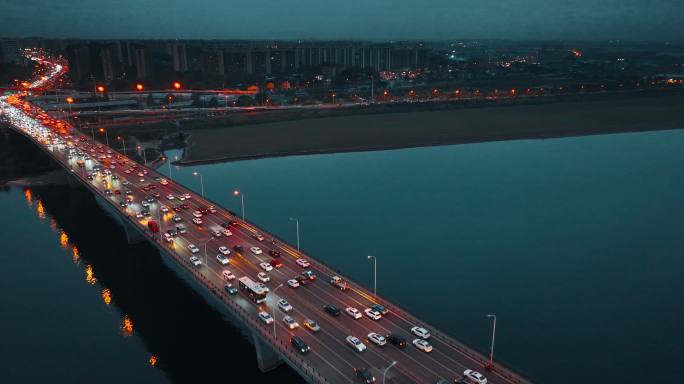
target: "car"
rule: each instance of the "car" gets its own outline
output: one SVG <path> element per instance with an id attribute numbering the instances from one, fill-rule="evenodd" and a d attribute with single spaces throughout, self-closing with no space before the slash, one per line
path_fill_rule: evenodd
<path id="1" fill-rule="evenodd" d="M 273 257 L 280 257 L 282 254 L 282 252 L 277 250 L 272 249 L 270 250 L 269 251 L 269 255 Z"/>
<path id="2" fill-rule="evenodd" d="M 405 348 L 407 343 L 405 339 L 395 334 L 390 333 L 385 336 L 386 340 L 391 344 L 401 349 Z"/>
<path id="3" fill-rule="evenodd" d="M 234 251 L 238 252 L 242 252 L 244 249 L 242 245 L 234 245 L 233 248 Z"/>
<path id="4" fill-rule="evenodd" d="M 427 339 L 431 336 L 428 330 L 422 327 L 415 326 L 411 328 L 411 333 L 423 339 Z"/>
<path id="5" fill-rule="evenodd" d="M 270 261 L 270 265 L 275 268 L 280 268 L 284 265 L 283 264 L 280 260 L 281 259 L 275 258 L 277 259 L 273 259 Z"/>
<path id="6" fill-rule="evenodd" d="M 371 384 L 375 382 L 375 377 L 371 374 L 369 370 L 365 368 L 354 368 L 355 375 L 360 382 L 366 384 Z"/>
<path id="7" fill-rule="evenodd" d="M 287 315 L 283 318 L 283 321 L 290 330 L 297 328 L 299 325 L 291 316 Z"/>
<path id="8" fill-rule="evenodd" d="M 270 281 L 270 277 L 265 273 L 264 272 L 260 272 L 257 274 L 257 278 L 261 281 L 265 283 Z"/>
<path id="9" fill-rule="evenodd" d="M 304 327 L 315 333 L 320 331 L 321 328 L 317 322 L 311 319 L 308 319 L 304 321 Z"/>
<path id="10" fill-rule="evenodd" d="M 222 254 L 218 254 L 216 257 L 217 261 L 222 265 L 225 265 L 230 263 L 230 262 L 229 258 Z"/>
<path id="11" fill-rule="evenodd" d="M 176 197 L 172 194 L 169 194 L 165 197 L 169 200 L 174 200 L 175 198 Z"/>
<path id="12" fill-rule="evenodd" d="M 180 205 L 182 209 L 186 210 L 190 208 L 189 204 L 185 203 L 184 203 Z"/>
<path id="13" fill-rule="evenodd" d="M 258 255 L 262 254 L 262 250 L 258 247 L 254 246 L 250 248 L 250 250 L 253 254 Z"/>
<path id="14" fill-rule="evenodd" d="M 166 213 L 170 212 L 169 211 L 169 208 L 167 206 L 163 205 L 160 208 L 161 212 Z"/>
<path id="15" fill-rule="evenodd" d="M 196 256 L 192 256 L 191 258 L 190 256 L 190 261 L 193 266 L 197 267 L 202 265 L 202 264 L 201 260 L 197 257 Z"/>
<path id="16" fill-rule="evenodd" d="M 104 194 L 108 196 L 112 195 L 112 191 L 109 189 L 105 189 L 104 193 L 106 193 Z"/>
<path id="17" fill-rule="evenodd" d="M 233 280 L 237 277 L 230 271 L 228 270 L 224 270 L 223 269 L 222 274 L 223 279 L 227 281 Z"/>
<path id="18" fill-rule="evenodd" d="M 225 246 L 220 246 L 218 249 L 219 252 L 224 255 L 228 255 L 230 254 L 230 250 Z"/>
<path id="19" fill-rule="evenodd" d="M 185 234 L 187 231 L 186 227 L 182 224 L 178 224 L 177 226 L 176 224 L 176 230 L 181 234 Z"/>
<path id="20" fill-rule="evenodd" d="M 355 319 L 360 319 L 362 316 L 360 312 L 356 308 L 352 307 L 347 307 L 345 310 L 346 313 L 350 316 Z"/>
<path id="21" fill-rule="evenodd" d="M 284 299 L 280 299 L 278 302 L 278 307 L 285 312 L 289 312 L 289 311 L 293 310 L 293 308 L 290 303 L 286 300 Z"/>
<path id="22" fill-rule="evenodd" d="M 238 290 L 231 284 L 227 284 L 223 286 L 225 290 L 229 295 L 232 295 L 237 294 Z"/>
<path id="23" fill-rule="evenodd" d="M 216 237 L 220 237 L 222 236 L 221 232 L 217 230 L 213 230 L 212 233 L 213 236 Z"/>
<path id="24" fill-rule="evenodd" d="M 323 307 L 323 308 L 326 312 L 335 317 L 336 317 L 340 316 L 341 312 L 335 305 L 332 304 L 328 304 Z"/>
<path id="25" fill-rule="evenodd" d="M 213 214 L 217 212 L 216 208 L 213 206 L 209 206 L 208 211 Z"/>
<path id="26" fill-rule="evenodd" d="M 201 214 L 206 214 L 207 212 L 207 208 L 199 206 L 197 209 Z"/>
<path id="27" fill-rule="evenodd" d="M 192 197 L 190 193 L 187 193 L 183 194 L 183 195 L 185 199 L 191 199 L 191 197 Z"/>
<path id="28" fill-rule="evenodd" d="M 193 212 L 192 215 L 197 218 L 201 218 L 203 216 L 202 213 L 196 210 L 196 211 Z"/>
<path id="29" fill-rule="evenodd" d="M 173 210 L 176 212 L 180 212 L 182 211 L 182 207 L 178 205 L 177 205 L 173 207 Z"/>
<path id="30" fill-rule="evenodd" d="M 480 373 L 476 371 L 469 369 L 468 369 L 464 371 L 464 376 L 469 379 L 475 383 L 480 384 L 487 384 L 487 380 L 485 376 Z"/>
<path id="31" fill-rule="evenodd" d="M 303 271 L 302 276 L 303 276 L 312 281 L 316 279 L 317 277 L 312 270 L 308 270 L 304 272 Z"/>
<path id="32" fill-rule="evenodd" d="M 358 352 L 362 352 L 366 350 L 367 347 L 358 338 L 354 336 L 347 336 L 346 338 L 346 342 L 353 348 Z"/>
<path id="33" fill-rule="evenodd" d="M 228 237 L 228 236 L 232 236 L 232 232 L 231 231 L 227 229 L 224 229 L 220 232 L 222 232 L 222 234 Z"/>
<path id="34" fill-rule="evenodd" d="M 382 316 L 381 315 L 380 313 L 370 308 L 366 308 L 364 311 L 365 315 L 371 319 L 376 321 L 380 320 Z"/>
<path id="35" fill-rule="evenodd" d="M 173 241 L 173 237 L 168 233 L 164 233 L 163 236 L 164 240 L 168 243 L 174 242 Z"/>
<path id="36" fill-rule="evenodd" d="M 230 221 L 228 222 L 229 226 L 233 226 L 234 227 L 238 226 L 238 222 L 236 221 Z"/>
<path id="37" fill-rule="evenodd" d="M 144 217 L 143 213 L 142 211 L 138 211 L 135 213 L 135 217 L 139 219 Z"/>
<path id="38" fill-rule="evenodd" d="M 265 238 L 262 234 L 258 233 L 256 233 L 252 235 L 252 237 L 259 241 L 263 241 Z"/>
<path id="39" fill-rule="evenodd" d="M 386 316 L 389 312 L 385 307 L 379 304 L 375 304 L 370 307 L 370 308 L 377 312 L 379 312 L 382 316 Z"/>
<path id="40" fill-rule="evenodd" d="M 178 215 L 174 215 L 172 218 L 173 221 L 177 223 L 182 221 L 182 218 Z"/>
<path id="41" fill-rule="evenodd" d="M 296 260 L 296 263 L 303 268 L 307 268 L 311 265 L 310 264 L 307 260 L 300 258 Z"/>
<path id="42" fill-rule="evenodd" d="M 269 324 L 273 323 L 274 321 L 274 319 L 266 312 L 265 311 L 261 311 L 258 315 L 259 317 L 264 323 Z"/>
<path id="43" fill-rule="evenodd" d="M 289 279 L 291 280 L 287 280 L 288 287 L 289 286 L 293 288 L 298 288 L 300 285 L 298 281 L 294 279 Z"/>
<path id="44" fill-rule="evenodd" d="M 304 341 L 301 337 L 296 336 L 292 336 L 291 339 L 291 345 L 297 350 L 302 353 L 307 353 L 310 349 L 310 348 Z"/>
<path id="45" fill-rule="evenodd" d="M 260 282 L 258 282 L 257 285 L 266 292 L 268 293 L 270 290 L 266 285 Z"/>
<path id="46" fill-rule="evenodd" d="M 179 195 L 178 198 L 179 201 L 183 201 L 187 199 L 182 195 Z"/>
<path id="47" fill-rule="evenodd" d="M 264 270 L 267 271 L 272 271 L 273 269 L 273 268 L 269 263 L 263 262 L 258 265 Z"/>
<path id="48" fill-rule="evenodd" d="M 230 225 L 229 222 L 224 222 L 219 225 L 223 228 L 227 228 L 225 229 L 229 228 Z"/>
<path id="49" fill-rule="evenodd" d="M 176 229 L 170 229 L 165 232 L 169 234 L 169 235 L 174 237 L 178 235 L 178 233 Z"/>
<path id="50" fill-rule="evenodd" d="M 373 343 L 379 346 L 383 346 L 386 345 L 387 341 L 385 337 L 377 333 L 373 332 L 372 332 L 368 334 L 368 340 Z"/>
<path id="51" fill-rule="evenodd" d="M 157 199 L 161 198 L 161 195 L 157 192 L 153 192 L 152 195 L 155 199 Z"/>
<path id="52" fill-rule="evenodd" d="M 202 225 L 203 223 L 203 221 L 199 218 L 196 217 L 192 219 L 192 222 L 197 225 Z"/>
<path id="53" fill-rule="evenodd" d="M 160 182 L 161 185 L 167 185 L 170 183 L 167 180 L 162 178 L 159 182 Z"/>
<path id="54" fill-rule="evenodd" d="M 419 349 L 427 353 L 431 352 L 433 349 L 432 345 L 426 340 L 421 338 L 417 338 L 412 341 L 413 345 L 417 347 Z"/>
<path id="55" fill-rule="evenodd" d="M 121 191 L 119 189 L 115 189 L 117 190 L 114 190 L 114 194 L 117 195 L 121 195 Z"/>
<path id="56" fill-rule="evenodd" d="M 300 285 L 304 286 L 309 284 L 310 282 L 311 281 L 307 278 L 300 275 L 296 275 L 295 278 L 300 284 Z"/>
<path id="57" fill-rule="evenodd" d="M 199 249 L 197 246 L 191 243 L 187 246 L 188 250 L 190 250 L 191 253 L 196 254 L 194 253 L 199 253 L 200 250 Z"/>

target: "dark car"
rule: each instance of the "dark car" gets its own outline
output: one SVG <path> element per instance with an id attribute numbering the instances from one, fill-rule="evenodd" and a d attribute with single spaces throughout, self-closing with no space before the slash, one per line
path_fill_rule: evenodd
<path id="1" fill-rule="evenodd" d="M 174 206 L 173 209 L 173 210 L 177 212 L 181 212 L 182 210 L 182 208 L 179 204 L 178 206 Z"/>
<path id="2" fill-rule="evenodd" d="M 402 349 L 406 347 L 406 340 L 403 338 L 395 334 L 387 334 L 386 337 L 387 341 L 391 344 L 397 347 Z"/>
<path id="3" fill-rule="evenodd" d="M 302 353 L 307 353 L 310 349 L 310 347 L 305 343 L 303 339 L 297 336 L 292 336 L 291 339 L 291 343 L 293 347 L 297 350 Z"/>
<path id="4" fill-rule="evenodd" d="M 232 295 L 237 294 L 238 290 L 231 284 L 226 284 L 224 287 L 225 291 L 229 294 Z"/>
<path id="5" fill-rule="evenodd" d="M 181 203 L 181 208 L 185 210 L 189 209 L 190 208 L 189 204 L 185 203 L 183 203 L 182 205 Z"/>
<path id="6" fill-rule="evenodd" d="M 370 308 L 375 311 L 379 312 L 382 316 L 386 316 L 387 315 L 389 311 L 383 306 L 379 304 L 375 304 L 370 307 Z"/>
<path id="7" fill-rule="evenodd" d="M 236 245 L 233 247 L 234 251 L 238 252 L 242 252 L 244 249 L 242 245 Z"/>
<path id="8" fill-rule="evenodd" d="M 175 236 L 174 237 L 178 235 L 178 233 L 176 229 L 169 229 L 168 231 L 167 229 L 167 233 L 171 236 Z"/>
<path id="9" fill-rule="evenodd" d="M 298 274 L 295 278 L 300 284 L 301 285 L 308 285 L 310 282 L 310 280 L 306 277 L 299 275 Z"/>
<path id="10" fill-rule="evenodd" d="M 235 221 L 230 221 L 229 224 L 231 226 L 236 226 L 239 224 Z"/>
<path id="11" fill-rule="evenodd" d="M 224 222 L 220 224 L 221 227 L 225 229 L 229 228 L 230 225 L 229 222 Z"/>
<path id="12" fill-rule="evenodd" d="M 368 369 L 364 368 L 355 368 L 354 371 L 355 371 L 355 375 L 359 380 L 361 382 L 366 384 L 370 384 L 375 382 L 375 379 Z"/>
<path id="13" fill-rule="evenodd" d="M 324 311 L 325 311 L 331 315 L 336 317 L 340 316 L 341 312 L 340 309 L 335 306 L 331 304 L 328 304 L 323 307 Z"/>
<path id="14" fill-rule="evenodd" d="M 269 249 L 269 254 L 273 257 L 280 257 L 282 254 L 282 252 L 277 250 L 271 249 L 270 251 Z"/>
<path id="15" fill-rule="evenodd" d="M 270 261 L 270 265 L 274 267 L 275 268 L 281 268 L 283 265 L 282 260 L 281 262 L 280 258 L 275 258 Z"/>
<path id="16" fill-rule="evenodd" d="M 201 207 L 198 207 L 197 209 L 200 213 L 205 214 L 209 211 L 208 210 L 206 207 L 199 206 Z"/>

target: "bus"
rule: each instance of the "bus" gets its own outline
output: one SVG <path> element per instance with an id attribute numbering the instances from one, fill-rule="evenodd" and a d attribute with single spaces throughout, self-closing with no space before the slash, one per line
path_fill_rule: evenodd
<path id="1" fill-rule="evenodd" d="M 240 290 L 244 293 L 253 301 L 258 304 L 263 303 L 266 299 L 267 291 L 259 284 L 255 282 L 248 277 L 245 276 L 238 279 L 238 285 Z"/>

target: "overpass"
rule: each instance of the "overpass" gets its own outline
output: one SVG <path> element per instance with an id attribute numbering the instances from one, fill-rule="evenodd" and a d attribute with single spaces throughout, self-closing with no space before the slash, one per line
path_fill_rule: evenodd
<path id="1" fill-rule="evenodd" d="M 526 379 L 497 363 L 490 365 L 487 358 L 394 304 L 374 294 L 313 257 L 183 186 L 107 147 L 90 139 L 64 122 L 48 117 L 46 113 L 17 95 L 0 98 L 0 116 L 6 124 L 29 139 L 65 170 L 72 186 L 88 189 L 102 207 L 120 222 L 130 243 L 148 242 L 158 249 L 163 260 L 238 327 L 251 336 L 260 369 L 265 372 L 285 362 L 310 383 L 349 383 L 357 380 L 354 369 L 366 368 L 378 381 L 389 383 L 436 383 L 444 379 L 451 382 L 462 377 L 465 370 L 474 369 L 484 373 L 489 383 L 530 383 Z M 257 273 L 264 273 L 271 279 L 263 284 L 269 289 L 264 302 L 256 303 L 245 292 L 231 293 L 224 289 L 226 282 L 238 287 L 237 279 L 226 279 L 224 271 L 229 271 L 239 279 L 246 276 L 258 282 Z M 386 335 L 391 333 L 405 339 L 408 345 L 402 349 L 389 344 L 379 347 L 367 339 L 370 332 Z M 424 352 L 413 345 L 411 340 L 420 339 L 410 332 L 415 325 L 430 330 L 431 352 Z M 388 312 L 376 320 L 363 315 L 365 309 L 376 304 L 384 306 Z M 291 346 L 290 339 L 296 334 L 311 348 L 304 354 Z M 367 346 L 365 352 L 356 352 L 345 339 L 354 335 Z M 329 282 L 335 275 L 346 280 L 348 289 L 342 290 Z M 303 325 L 307 318 L 318 322 L 320 330 L 314 333 Z M 331 303 L 342 311 L 341 315 L 333 316 L 322 309 Z M 292 328 L 283 322 L 284 315 L 290 315 L 301 326 Z M 357 319 L 344 313 L 349 306 L 361 311 L 361 318 Z M 278 305 L 279 299 L 286 299 L 293 308 L 286 313 Z M 264 311 L 276 320 L 267 324 L 259 316 Z M 301 277 L 307 269 L 318 275 L 315 280 Z M 217 256 L 227 251 L 228 264 L 222 264 Z M 300 286 L 294 288 L 288 281 L 300 276 Z M 305 269 L 300 265 L 302 258 L 310 263 Z M 177 230 L 180 223 L 186 232 Z"/>

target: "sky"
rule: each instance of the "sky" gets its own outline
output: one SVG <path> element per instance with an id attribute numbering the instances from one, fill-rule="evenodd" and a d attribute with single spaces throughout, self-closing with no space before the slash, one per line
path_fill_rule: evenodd
<path id="1" fill-rule="evenodd" d="M 684 40 L 684 0 L 396 0 L 102 0 L 0 0 L 0 37 L 22 37 L 135 38 L 307 40 L 311 39 L 406 40 L 496 39 L 633 40 Z"/>

